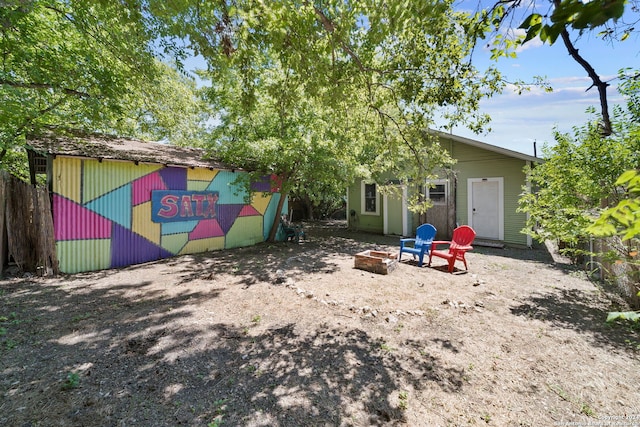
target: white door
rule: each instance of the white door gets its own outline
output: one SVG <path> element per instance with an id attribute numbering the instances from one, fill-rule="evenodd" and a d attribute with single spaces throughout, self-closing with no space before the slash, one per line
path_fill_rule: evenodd
<path id="1" fill-rule="evenodd" d="M 476 232 L 478 238 L 483 238 L 497 240 L 504 240 L 503 203 L 503 177 L 497 178 L 477 178 L 469 179 L 468 183 L 469 197 L 469 224 Z"/>
<path id="2" fill-rule="evenodd" d="M 398 193 L 384 195 L 383 204 L 384 205 L 383 212 L 383 233 L 386 235 L 390 235 L 408 236 L 408 225 L 407 220 L 408 216 L 407 199 L 407 191 L 406 187 L 398 186 Z"/>

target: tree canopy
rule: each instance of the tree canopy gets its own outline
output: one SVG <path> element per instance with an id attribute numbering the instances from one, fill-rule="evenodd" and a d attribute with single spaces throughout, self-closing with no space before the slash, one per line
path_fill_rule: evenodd
<path id="1" fill-rule="evenodd" d="M 0 69 L 0 146 L 2 157 L 11 149 L 23 143 L 25 134 L 47 126 L 54 126 L 117 133 L 122 135 L 164 138 L 179 128 L 183 140 L 194 137 L 193 132 L 184 130 L 187 122 L 197 121 L 203 111 L 196 97 L 194 84 L 175 70 L 159 61 L 153 44 L 158 35 L 144 18 L 142 8 L 125 7 L 118 2 L 56 1 L 29 0 L 4 2 L 0 12 L 0 51 L 3 59 Z"/>
<path id="2" fill-rule="evenodd" d="M 488 117 L 477 112 L 479 100 L 501 89 L 500 75 L 494 68 L 481 73 L 468 61 L 475 42 L 466 30 L 473 24 L 471 15 L 453 10 L 453 2 L 393 0 L 380 5 L 375 1 L 346 2 L 338 0 L 320 2 L 239 0 L 235 1 L 171 3 L 150 2 L 151 13 L 166 26 L 163 31 L 188 39 L 188 47 L 207 60 L 207 77 L 212 82 L 208 98 L 220 114 L 220 122 L 210 147 L 228 159 L 262 173 L 273 173 L 283 178 L 282 187 L 284 194 L 297 188 L 313 190 L 317 183 L 329 184 L 331 188 L 343 188 L 356 173 L 380 181 L 390 173 L 406 182 L 423 183 L 436 167 L 447 163 L 449 159 L 426 132 L 436 118 L 443 118 L 449 126 L 462 123 L 478 131 L 488 122 Z"/>
<path id="3" fill-rule="evenodd" d="M 468 14 L 454 10 L 452 1 L 417 2 L 406 0 L 344 2 L 340 0 L 318 2 L 241 0 L 168 2 L 157 0 L 137 0 L 125 2 L 17 0 L 7 2 L 0 14 L 0 47 L 3 57 L 0 79 L 2 101 L 0 143 L 4 151 L 20 144 L 25 134 L 46 126 L 63 126 L 145 137 L 164 138 L 187 145 L 203 136 L 208 110 L 195 98 L 193 85 L 156 59 L 161 56 L 177 59 L 178 69 L 188 54 L 202 55 L 207 62 L 208 100 L 217 113 L 218 128 L 208 145 L 238 162 L 240 153 L 257 170 L 291 177 L 291 168 L 301 171 L 297 186 L 308 188 L 319 181 L 316 171 L 322 171 L 330 187 L 335 189 L 358 170 L 376 179 L 386 172 L 401 173 L 406 180 L 424 176 L 442 160 L 447 160 L 424 132 L 436 118 L 443 118 L 448 126 L 463 123 L 479 131 L 490 118 L 477 112 L 479 100 L 500 90 L 501 81 L 495 68 L 480 73 L 468 60 L 475 41 L 467 31 L 474 22 Z M 320 167 L 319 158 L 333 164 L 333 169 Z M 280 129 L 266 124 L 278 118 Z M 277 141 L 272 157 L 268 141 Z M 328 175 L 339 164 L 340 173 Z"/>

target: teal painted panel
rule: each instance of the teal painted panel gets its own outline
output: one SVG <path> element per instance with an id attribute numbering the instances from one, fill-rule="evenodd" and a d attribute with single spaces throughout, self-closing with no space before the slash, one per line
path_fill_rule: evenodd
<path id="1" fill-rule="evenodd" d="M 267 239 L 276 214 L 277 205 L 280 198 L 280 194 L 273 194 L 268 206 L 263 216 L 263 236 L 265 241 Z"/>
<path id="2" fill-rule="evenodd" d="M 245 197 L 246 193 L 242 187 L 232 184 L 238 176 L 238 173 L 227 171 L 220 171 L 215 177 L 207 188 L 207 191 L 219 191 L 219 197 L 218 204 L 245 204 Z"/>
<path id="3" fill-rule="evenodd" d="M 264 241 L 268 238 L 274 219 L 276 215 L 277 206 L 281 196 L 279 193 L 273 193 L 271 200 L 263 216 L 263 231 Z M 281 212 L 285 215 L 288 211 L 288 197 L 284 202 L 283 207 Z"/>
<path id="4" fill-rule="evenodd" d="M 131 229 L 132 205 L 132 185 L 129 183 L 106 194 L 86 204 L 85 207 L 107 218 L 128 229 Z"/>

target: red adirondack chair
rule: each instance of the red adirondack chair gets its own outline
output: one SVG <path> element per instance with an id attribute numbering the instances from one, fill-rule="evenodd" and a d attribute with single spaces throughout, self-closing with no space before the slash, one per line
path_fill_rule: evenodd
<path id="1" fill-rule="evenodd" d="M 452 274 L 456 260 L 463 261 L 466 270 L 468 270 L 467 263 L 465 257 L 465 253 L 473 249 L 471 245 L 476 235 L 475 231 L 469 226 L 464 225 L 454 229 L 452 239 L 451 241 L 433 241 L 432 244 L 429 260 L 429 266 L 431 266 L 431 261 L 433 256 L 443 258 L 448 261 L 448 272 Z M 450 245 L 447 250 L 437 250 L 437 245 L 444 245 L 446 244 Z"/>

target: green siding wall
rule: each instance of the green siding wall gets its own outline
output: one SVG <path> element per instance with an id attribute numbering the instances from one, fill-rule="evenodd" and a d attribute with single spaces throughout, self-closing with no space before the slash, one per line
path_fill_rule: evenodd
<path id="1" fill-rule="evenodd" d="M 387 197 L 388 227 L 388 234 L 402 235 L 403 229 L 403 218 L 406 214 L 406 210 L 402 212 L 402 195 L 390 195 Z M 383 219 L 383 229 L 384 227 L 384 216 Z M 383 202 L 384 204 L 384 197 Z"/>
<path id="2" fill-rule="evenodd" d="M 453 146 L 449 145 L 452 156 L 458 160 L 457 164 L 453 166 L 457 179 L 457 210 L 456 217 L 458 224 L 468 224 L 468 178 L 489 178 L 502 177 L 504 184 L 504 242 L 519 245 L 527 245 L 527 236 L 520 232 L 525 225 L 526 217 L 524 213 L 516 212 L 519 197 L 526 179 L 523 169 L 527 163 L 523 160 L 510 157 L 479 148 L 459 143 L 453 143 Z"/>
<path id="3" fill-rule="evenodd" d="M 468 178 L 503 178 L 503 201 L 504 243 L 518 245 L 528 245 L 527 236 L 520 231 L 525 227 L 526 217 L 524 213 L 516 212 L 518 205 L 518 200 L 526 181 L 526 177 L 523 171 L 527 161 L 488 150 L 459 142 L 448 140 L 441 140 L 442 147 L 448 150 L 453 158 L 457 159 L 457 163 L 452 167 L 455 177 L 455 183 L 451 182 L 450 195 L 456 194 L 456 221 L 459 225 L 468 224 Z M 348 199 L 349 209 L 356 210 L 356 218 L 349 216 L 349 226 L 359 230 L 377 233 L 383 233 L 383 197 L 380 198 L 380 216 L 361 215 L 361 185 L 358 181 L 348 188 Z M 410 215 L 412 220 L 409 226 L 409 231 L 414 232 L 419 220 L 418 215 Z"/>
<path id="4" fill-rule="evenodd" d="M 362 231 L 365 231 L 375 233 L 383 233 L 383 197 L 379 197 L 379 215 L 366 215 L 362 214 L 361 197 L 361 181 L 358 180 L 357 182 L 348 188 L 348 202 L 349 210 L 354 210 L 356 213 L 355 217 L 348 212 L 348 217 L 349 227 Z"/>

